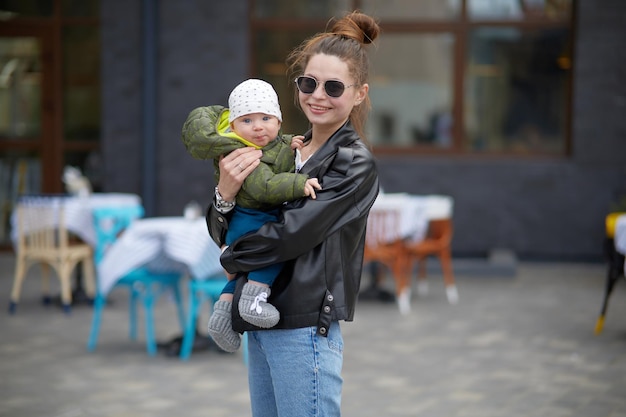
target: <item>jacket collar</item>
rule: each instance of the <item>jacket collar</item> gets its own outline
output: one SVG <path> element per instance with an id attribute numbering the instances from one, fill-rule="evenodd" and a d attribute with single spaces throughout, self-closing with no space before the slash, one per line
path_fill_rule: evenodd
<path id="1" fill-rule="evenodd" d="M 315 177 L 315 174 L 327 159 L 335 155 L 340 147 L 347 147 L 359 139 L 359 137 L 349 121 L 345 121 L 347 122 L 335 132 L 311 157 L 304 166 L 300 172 L 304 174 L 310 174 L 310 176 Z M 312 131 L 310 130 L 305 133 L 305 143 L 311 140 L 312 135 Z"/>

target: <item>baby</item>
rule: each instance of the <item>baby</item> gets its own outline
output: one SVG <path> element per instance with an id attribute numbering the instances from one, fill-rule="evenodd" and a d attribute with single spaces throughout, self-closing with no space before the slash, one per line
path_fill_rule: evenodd
<path id="1" fill-rule="evenodd" d="M 229 109 L 217 105 L 193 109 L 183 127 L 182 139 L 191 155 L 199 159 L 214 159 L 216 183 L 219 182 L 219 158 L 240 147 L 252 146 L 263 151 L 260 165 L 248 176 L 234 202 L 224 202 L 216 186 L 217 209 L 223 212 L 234 210 L 226 237 L 226 245 L 230 244 L 242 235 L 258 229 L 266 222 L 277 221 L 281 205 L 285 202 L 304 197 L 316 198 L 315 190 L 321 190 L 318 180 L 295 172 L 295 159 L 294 150 L 302 146 L 302 138 L 279 134 L 282 118 L 277 95 L 272 86 L 263 80 L 249 79 L 235 87 L 229 97 Z M 274 306 L 268 302 L 272 283 L 282 268 L 283 264 L 277 264 L 249 272 L 237 307 L 242 318 L 253 325 L 264 328 L 271 328 L 279 322 L 280 315 Z M 240 347 L 240 335 L 232 329 L 232 303 L 236 280 L 232 279 L 224 288 L 209 320 L 209 333 L 217 344 L 225 351 L 232 352 Z"/>

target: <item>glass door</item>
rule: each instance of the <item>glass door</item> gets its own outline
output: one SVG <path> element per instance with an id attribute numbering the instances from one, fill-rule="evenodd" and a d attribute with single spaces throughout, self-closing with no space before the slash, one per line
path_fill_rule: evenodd
<path id="1" fill-rule="evenodd" d="M 0 28 L 0 244 L 10 243 L 10 216 L 19 195 L 54 191 L 41 182 L 46 169 L 42 165 L 42 156 L 53 143 L 53 111 L 51 88 L 52 66 L 49 41 L 45 28 L 37 27 L 30 28 L 22 26 L 12 29 L 8 25 Z"/>

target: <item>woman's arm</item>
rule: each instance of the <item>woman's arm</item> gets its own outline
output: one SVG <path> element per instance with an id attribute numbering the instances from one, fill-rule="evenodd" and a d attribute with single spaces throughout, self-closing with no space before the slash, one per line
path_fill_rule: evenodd
<path id="1" fill-rule="evenodd" d="M 317 246 L 329 236 L 351 222 L 366 216 L 378 193 L 378 181 L 375 163 L 368 151 L 356 151 L 353 159 L 349 166 L 348 172 L 343 173 L 330 169 L 322 179 L 323 189 L 317 193 L 317 199 L 302 199 L 289 204 L 283 212 L 283 219 L 279 222 L 268 222 L 256 232 L 242 237 L 224 251 L 221 257 L 222 266 L 230 272 L 244 272 L 293 259 Z"/>
<path id="2" fill-rule="evenodd" d="M 248 147 L 235 150 L 219 160 L 220 178 L 217 187 L 220 194 L 223 199 L 228 202 L 234 202 L 235 198 L 241 187 L 246 177 L 259 165 L 262 151 L 251 147 Z M 207 208 L 206 220 L 209 232 L 214 241 L 220 246 L 224 245 L 225 235 L 228 228 L 228 219 L 231 217 L 226 213 L 220 213 L 215 206 L 215 200 Z"/>

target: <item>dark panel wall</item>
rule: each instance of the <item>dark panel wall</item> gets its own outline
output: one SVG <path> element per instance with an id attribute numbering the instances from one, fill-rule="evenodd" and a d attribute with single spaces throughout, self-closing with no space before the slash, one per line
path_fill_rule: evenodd
<path id="1" fill-rule="evenodd" d="M 231 88 L 248 76 L 248 0 L 231 0 L 216 7 L 216 2 L 202 0 L 166 1 L 154 0 L 158 11 L 157 32 L 157 82 L 156 149 L 157 179 L 142 178 L 142 32 L 142 2 L 138 0 L 122 1 L 102 1 L 101 19 L 103 66 L 103 149 L 106 176 L 105 191 L 142 193 L 143 181 L 156 184 L 156 215 L 181 215 L 186 203 L 193 199 L 207 205 L 214 186 L 212 162 L 194 160 L 186 151 L 180 139 L 182 125 L 190 111 L 197 106 L 219 103 L 225 105 Z"/>
<path id="2" fill-rule="evenodd" d="M 601 260 L 604 231 L 604 217 L 613 201 L 626 191 L 626 52 L 626 1 L 605 0 L 599 8 L 594 0 L 581 0 L 578 4 L 578 15 L 572 124 L 573 154 L 561 159 L 496 159 L 483 157 L 379 156 L 379 167 L 383 187 L 389 192 L 449 194 L 455 198 L 455 235 L 453 247 L 455 255 L 483 255 L 493 248 L 507 248 L 526 258 Z M 202 0 L 186 0 L 177 2 L 159 1 L 158 66 L 157 215 L 176 215 L 181 213 L 185 202 L 194 199 L 207 204 L 214 184 L 211 163 L 192 160 L 180 142 L 180 129 L 189 111 L 196 106 L 217 103 L 226 104 L 229 90 L 248 75 L 248 52 L 247 0 L 222 1 L 219 8 Z M 102 1 L 103 101 L 103 135 L 107 191 L 141 192 L 141 123 L 141 1 Z"/>
<path id="3" fill-rule="evenodd" d="M 160 62 L 159 95 L 159 148 L 158 163 L 159 181 L 158 207 L 161 214 L 181 214 L 185 203 L 194 199 L 205 205 L 210 201 L 214 185 L 212 161 L 195 161 L 186 151 L 181 141 L 181 128 L 190 111 L 195 107 L 213 104 L 227 105 L 228 96 L 232 88 L 248 76 L 249 49 L 248 44 L 248 0 L 231 0 L 224 2 L 217 2 L 201 0 L 188 1 L 161 1 Z"/>
<path id="4" fill-rule="evenodd" d="M 104 166 L 104 191 L 127 192 L 139 193 L 141 188 L 141 154 L 142 150 L 141 133 L 141 34 L 140 30 L 141 14 L 140 0 L 128 1 L 101 1 L 101 41 L 102 117 L 102 150 Z"/>

